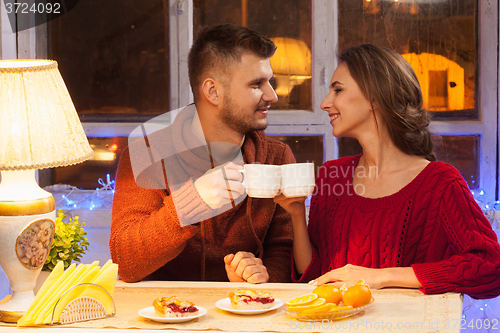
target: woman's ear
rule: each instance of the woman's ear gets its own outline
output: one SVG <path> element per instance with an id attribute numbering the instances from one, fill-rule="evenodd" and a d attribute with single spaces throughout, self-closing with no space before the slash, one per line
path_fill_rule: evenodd
<path id="1" fill-rule="evenodd" d="M 204 96 L 206 100 L 215 106 L 218 106 L 220 102 L 219 101 L 219 96 L 218 85 L 217 83 L 214 79 L 210 78 L 206 78 L 203 82 L 201 88 L 202 95 Z"/>

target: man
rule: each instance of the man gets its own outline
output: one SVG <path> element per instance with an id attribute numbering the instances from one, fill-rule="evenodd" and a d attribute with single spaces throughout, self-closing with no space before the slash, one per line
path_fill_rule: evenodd
<path id="1" fill-rule="evenodd" d="M 279 164 L 295 163 L 290 147 L 266 136 L 263 131 L 267 126 L 267 116 L 270 105 L 278 100 L 270 81 L 273 75 L 269 60 L 276 48 L 272 41 L 252 30 L 231 25 L 220 25 L 203 30 L 191 48 L 188 61 L 190 82 L 196 103 L 181 111 L 171 126 L 130 144 L 122 156 L 117 171 L 110 244 L 113 261 L 119 264 L 119 276 L 130 283 L 143 279 L 166 280 L 199 280 L 259 283 L 268 282 L 285 282 L 290 280 L 291 222 L 289 215 L 271 199 L 247 198 L 239 171 L 244 163 Z"/>

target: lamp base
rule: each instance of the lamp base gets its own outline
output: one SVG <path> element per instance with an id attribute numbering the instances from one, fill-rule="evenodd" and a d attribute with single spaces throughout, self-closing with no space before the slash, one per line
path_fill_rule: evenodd
<path id="1" fill-rule="evenodd" d="M 12 312 L 0 310 L 0 320 L 1 322 L 10 323 L 17 323 L 18 320 L 23 316 L 25 312 Z"/>
<path id="2" fill-rule="evenodd" d="M 0 304 L 0 321 L 9 322 L 17 321 L 29 308 L 34 298 L 33 290 L 38 276 L 46 259 L 54 237 L 55 225 L 55 207 L 54 200 L 50 193 L 43 191 L 35 181 L 34 170 L 20 171 L 2 172 L 2 180 L 0 187 L 0 265 L 9 279 L 13 293 L 11 299 L 4 303 Z M 22 200 L 14 194 L 16 189 L 24 191 L 26 199 Z M 9 200 L 9 194 L 13 198 Z"/>
<path id="3" fill-rule="evenodd" d="M 54 234 L 54 230 L 55 210 L 44 214 L 21 216 L 0 216 L 0 254 L 0 265 L 9 279 L 11 287 L 13 291 L 12 297 L 6 302 L 0 304 L 0 321 L 7 322 L 15 321 L 15 318 L 19 319 L 29 308 L 35 296 L 33 290 L 36 284 L 37 278 L 47 257 Z M 2 207 L 4 202 L 0 202 L 0 212 Z"/>
<path id="4" fill-rule="evenodd" d="M 24 314 L 26 310 L 20 311 L 18 309 L 28 309 L 32 302 L 35 296 L 33 290 L 29 291 L 23 291 L 25 292 L 14 291 L 10 299 L 5 303 L 0 305 L 0 321 L 10 323 L 16 323 Z"/>

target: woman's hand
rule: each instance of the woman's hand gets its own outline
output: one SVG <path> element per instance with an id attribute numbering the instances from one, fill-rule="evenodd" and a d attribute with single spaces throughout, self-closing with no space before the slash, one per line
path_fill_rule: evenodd
<path id="1" fill-rule="evenodd" d="M 344 285 L 348 288 L 360 280 L 364 280 L 372 289 L 379 289 L 385 287 L 383 280 L 385 274 L 383 269 L 376 269 L 348 264 L 340 268 L 332 270 L 316 279 L 309 282 L 309 284 L 317 286 L 330 282 L 333 282 L 337 287 L 341 287 Z"/>
<path id="2" fill-rule="evenodd" d="M 289 198 L 280 193 L 274 198 L 274 202 L 278 204 L 293 217 L 296 216 L 305 216 L 305 199 L 308 197 L 297 197 Z"/>
<path id="3" fill-rule="evenodd" d="M 406 267 L 374 268 L 369 268 L 348 264 L 340 268 L 332 270 L 316 279 L 309 282 L 309 284 L 317 286 L 330 282 L 333 282 L 337 287 L 341 287 L 344 285 L 347 287 L 354 285 L 357 281 L 362 280 L 372 288 L 377 289 L 389 287 L 421 288 L 422 286 L 411 267 Z"/>
<path id="4" fill-rule="evenodd" d="M 274 199 L 274 202 L 278 204 L 290 214 L 292 220 L 293 230 L 293 255 L 295 267 L 298 273 L 302 274 L 311 262 L 312 258 L 312 247 L 309 238 L 305 214 L 305 201 L 306 197 L 299 197 L 289 198 L 279 193 Z"/>

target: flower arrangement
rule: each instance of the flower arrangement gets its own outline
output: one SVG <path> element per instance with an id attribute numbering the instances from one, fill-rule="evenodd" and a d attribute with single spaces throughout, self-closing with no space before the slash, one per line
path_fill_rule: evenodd
<path id="1" fill-rule="evenodd" d="M 89 240 L 84 236 L 88 233 L 81 227 L 86 225 L 84 222 L 80 222 L 78 216 L 69 219 L 69 222 L 62 221 L 66 216 L 61 209 L 59 209 L 56 220 L 54 239 L 48 256 L 42 270 L 51 271 L 59 261 L 63 261 L 65 269 L 70 265 L 72 261 L 76 261 L 80 262 L 82 256 L 88 250 Z"/>

